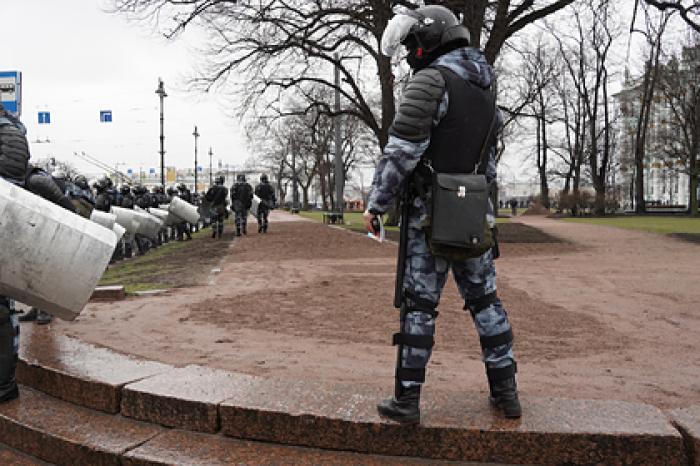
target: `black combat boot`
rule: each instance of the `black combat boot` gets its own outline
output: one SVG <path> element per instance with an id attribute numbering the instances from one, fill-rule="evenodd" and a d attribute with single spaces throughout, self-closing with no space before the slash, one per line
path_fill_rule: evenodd
<path id="1" fill-rule="evenodd" d="M 53 315 L 45 311 L 41 310 L 39 310 L 36 319 L 36 323 L 40 325 L 45 325 L 51 323 L 53 319 Z"/>
<path id="2" fill-rule="evenodd" d="M 38 309 L 34 307 L 32 307 L 28 312 L 20 316 L 18 320 L 21 322 L 35 321 L 37 318 L 38 313 Z"/>
<path id="3" fill-rule="evenodd" d="M 217 231 L 215 226 L 213 226 L 212 229 L 212 238 L 216 238 Z"/>
<path id="4" fill-rule="evenodd" d="M 520 418 L 522 414 L 521 406 L 518 398 L 517 387 L 515 376 L 515 362 L 513 365 L 500 369 L 491 369 L 487 367 L 487 375 L 489 380 L 490 396 L 490 400 L 493 405 L 503 413 L 506 418 Z M 498 376 L 504 374 L 509 375 L 506 377 Z"/>
<path id="5" fill-rule="evenodd" d="M 381 401 L 377 406 L 379 414 L 392 420 L 404 424 L 416 424 L 420 422 L 420 406 L 419 408 L 421 386 L 417 385 L 409 388 L 401 387 L 399 396 Z"/>
<path id="6" fill-rule="evenodd" d="M 260 224 L 259 223 L 258 229 L 258 233 L 262 233 L 263 229 L 263 226 Z"/>
<path id="7" fill-rule="evenodd" d="M 18 389 L 15 378 L 15 373 L 17 361 L 17 355 L 14 347 L 15 329 L 12 324 L 11 317 L 11 310 L 0 302 L 0 403 L 12 400 L 18 397 Z"/>

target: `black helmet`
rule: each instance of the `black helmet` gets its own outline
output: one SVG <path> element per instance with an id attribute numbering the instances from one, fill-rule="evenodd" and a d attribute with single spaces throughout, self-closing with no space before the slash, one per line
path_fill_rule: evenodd
<path id="1" fill-rule="evenodd" d="M 470 36 L 469 32 L 448 8 L 438 5 L 430 5 L 400 14 L 391 19 L 383 34 L 381 42 L 381 52 L 387 56 L 392 56 L 398 48 L 399 44 L 404 44 L 409 51 L 407 59 L 410 66 L 416 70 L 427 66 L 438 57 L 458 47 L 469 46 Z"/>
<path id="2" fill-rule="evenodd" d="M 241 182 L 245 182 L 246 180 L 245 174 L 240 174 L 238 175 L 237 176 L 237 181 Z"/>
<path id="3" fill-rule="evenodd" d="M 177 188 L 178 188 L 179 191 L 187 191 L 187 187 L 184 183 L 180 183 Z"/>
<path id="4" fill-rule="evenodd" d="M 125 184 L 120 187 L 120 192 L 125 195 L 130 193 L 131 189 L 129 185 L 128 185 Z"/>
<path id="5" fill-rule="evenodd" d="M 262 174 L 260 178 L 260 180 L 263 184 L 264 183 L 268 182 L 268 176 L 266 174 Z"/>
<path id="6" fill-rule="evenodd" d="M 225 180 L 223 176 L 218 176 L 215 181 L 215 183 L 219 185 L 223 185 Z"/>
<path id="7" fill-rule="evenodd" d="M 76 175 L 74 179 L 74 184 L 82 189 L 89 189 L 88 183 L 86 177 L 83 175 Z"/>
<path id="8" fill-rule="evenodd" d="M 105 177 L 101 177 L 95 182 L 94 187 L 98 190 L 104 190 L 108 188 L 110 184 L 111 180 L 109 178 Z"/>
<path id="9" fill-rule="evenodd" d="M 167 194 L 172 196 L 173 195 L 177 194 L 178 191 L 177 190 L 175 186 L 169 186 L 167 190 Z"/>

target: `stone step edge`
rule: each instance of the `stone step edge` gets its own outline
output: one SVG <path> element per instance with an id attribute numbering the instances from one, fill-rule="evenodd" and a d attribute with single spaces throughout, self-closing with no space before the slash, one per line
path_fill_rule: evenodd
<path id="1" fill-rule="evenodd" d="M 243 439 L 284 443 L 275 438 L 262 437 L 256 433 L 234 427 L 222 428 L 222 406 L 226 400 L 215 403 L 216 411 L 216 428 L 214 432 L 222 432 L 227 435 Z M 43 371 L 50 373 L 58 373 L 64 377 L 68 376 L 80 381 L 87 386 L 100 390 L 102 383 L 98 381 L 81 379 L 74 374 L 67 374 L 50 367 L 34 364 L 32 370 Z M 292 414 L 283 412 L 276 413 L 258 409 L 257 411 L 259 416 L 285 424 L 290 417 L 296 417 Z M 289 442 L 289 444 L 319 448 L 338 449 L 338 445 L 327 445 L 319 444 L 302 440 L 298 441 Z M 158 422 L 158 419 L 145 419 L 132 416 L 132 418 L 163 425 L 170 427 L 183 428 L 183 427 L 170 425 L 162 422 Z M 116 387 L 122 399 L 121 395 L 130 384 L 137 382 L 135 381 Z M 153 394 L 165 403 L 172 402 L 174 398 Z M 402 454 L 383 451 L 369 450 L 364 453 L 391 454 Z M 52 396 L 61 399 L 60 393 L 52 393 L 48 389 L 47 393 Z M 175 398 L 175 402 L 179 401 L 187 403 L 193 401 L 185 399 L 179 400 Z M 255 409 L 250 410 L 245 407 L 240 407 L 244 411 L 255 412 Z M 312 415 L 311 416 L 323 421 L 329 419 Z M 675 431 L 679 431 L 678 427 L 674 424 L 670 424 Z M 684 443 L 688 443 L 688 438 L 683 435 L 682 438 Z M 469 433 L 469 429 L 462 429 L 464 433 Z M 185 427 L 184 430 L 198 430 Z M 38 390 L 45 390 L 47 387 L 43 387 Z M 75 403 L 75 400 L 66 400 L 70 402 Z M 95 409 L 91 405 L 86 408 Z M 545 431 L 541 434 L 547 434 Z"/>
<path id="2" fill-rule="evenodd" d="M 163 428 L 120 416 L 114 416 L 67 402 L 27 387 L 20 386 L 20 390 L 31 391 L 31 403 L 39 401 L 57 403 L 62 407 L 63 414 L 73 413 L 73 419 L 82 419 L 83 425 L 103 435 L 99 422 L 93 423 L 96 418 L 117 418 L 129 428 L 133 426 L 150 426 L 150 433 L 143 434 L 140 440 L 131 442 L 120 450 L 80 441 L 50 428 L 44 420 L 33 423 L 25 423 L 17 417 L 10 414 L 0 404 L 0 432 L 9 433 L 0 444 L 0 459 L 4 458 L 26 460 L 15 464 L 26 466 L 40 466 L 86 464 L 153 465 L 174 465 L 172 458 L 181 458 L 184 453 L 193 464 L 210 464 L 206 461 L 218 455 L 233 459 L 235 464 L 272 464 L 280 459 L 292 459 L 299 464 L 335 464 L 350 465 L 361 464 L 384 465 L 387 461 L 393 466 L 401 464 L 434 464 L 419 458 L 406 458 L 391 456 L 365 455 L 361 453 L 278 444 L 227 437 L 221 434 L 210 434 Z M 31 451 L 30 445 L 43 445 L 47 450 Z M 455 463 L 440 460 L 438 463 L 448 466 Z M 187 445 L 186 452 L 181 451 L 183 439 Z M 85 413 L 95 417 L 91 420 L 85 418 Z M 296 461 L 297 456 L 301 458 L 301 463 Z"/>

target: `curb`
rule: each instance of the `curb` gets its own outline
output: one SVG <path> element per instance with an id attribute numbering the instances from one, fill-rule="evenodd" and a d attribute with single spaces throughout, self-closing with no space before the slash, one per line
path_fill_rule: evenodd
<path id="1" fill-rule="evenodd" d="M 68 337 L 45 334 L 24 338 L 18 380 L 54 397 L 93 409 L 163 426 L 209 433 L 219 432 L 240 439 L 371 454 L 451 460 L 512 463 L 623 464 L 650 464 L 685 465 L 696 452 L 686 431 L 685 439 L 662 411 L 647 404 L 611 401 L 524 397 L 524 418 L 514 421 L 500 418 L 480 394 L 455 400 L 454 394 L 427 390 L 423 403 L 423 423 L 419 426 L 403 426 L 378 418 L 374 404 L 387 393 L 373 387 L 327 384 L 308 381 L 283 381 L 196 366 L 177 368 L 156 362 L 139 360 Z M 700 410 L 676 413 L 675 425 L 690 426 L 700 424 Z M 46 359 L 40 342 L 48 339 L 55 355 Z M 698 464 L 696 456 L 691 458 L 691 464 Z"/>

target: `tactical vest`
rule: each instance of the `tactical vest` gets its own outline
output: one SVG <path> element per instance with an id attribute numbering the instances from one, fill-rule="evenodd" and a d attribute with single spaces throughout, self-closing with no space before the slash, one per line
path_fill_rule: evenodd
<path id="1" fill-rule="evenodd" d="M 437 66 L 445 81 L 449 100 L 447 113 L 443 117 L 437 127 L 432 130 L 430 144 L 423 156 L 424 160 L 429 160 L 434 170 L 439 173 L 471 173 L 479 163 L 481 150 L 490 128 L 495 112 L 494 97 L 491 92 L 465 80 L 447 67 Z M 478 172 L 484 173 L 486 167 L 482 166 Z M 488 145 L 492 145 L 495 137 L 495 133 Z"/>
<path id="2" fill-rule="evenodd" d="M 27 165 L 29 158 L 29 152 L 27 142 L 25 137 L 20 130 L 11 124 L 9 124 L 9 120 L 3 118 L 0 122 L 0 177 L 9 179 L 17 183 L 23 184 L 27 169 Z"/>

